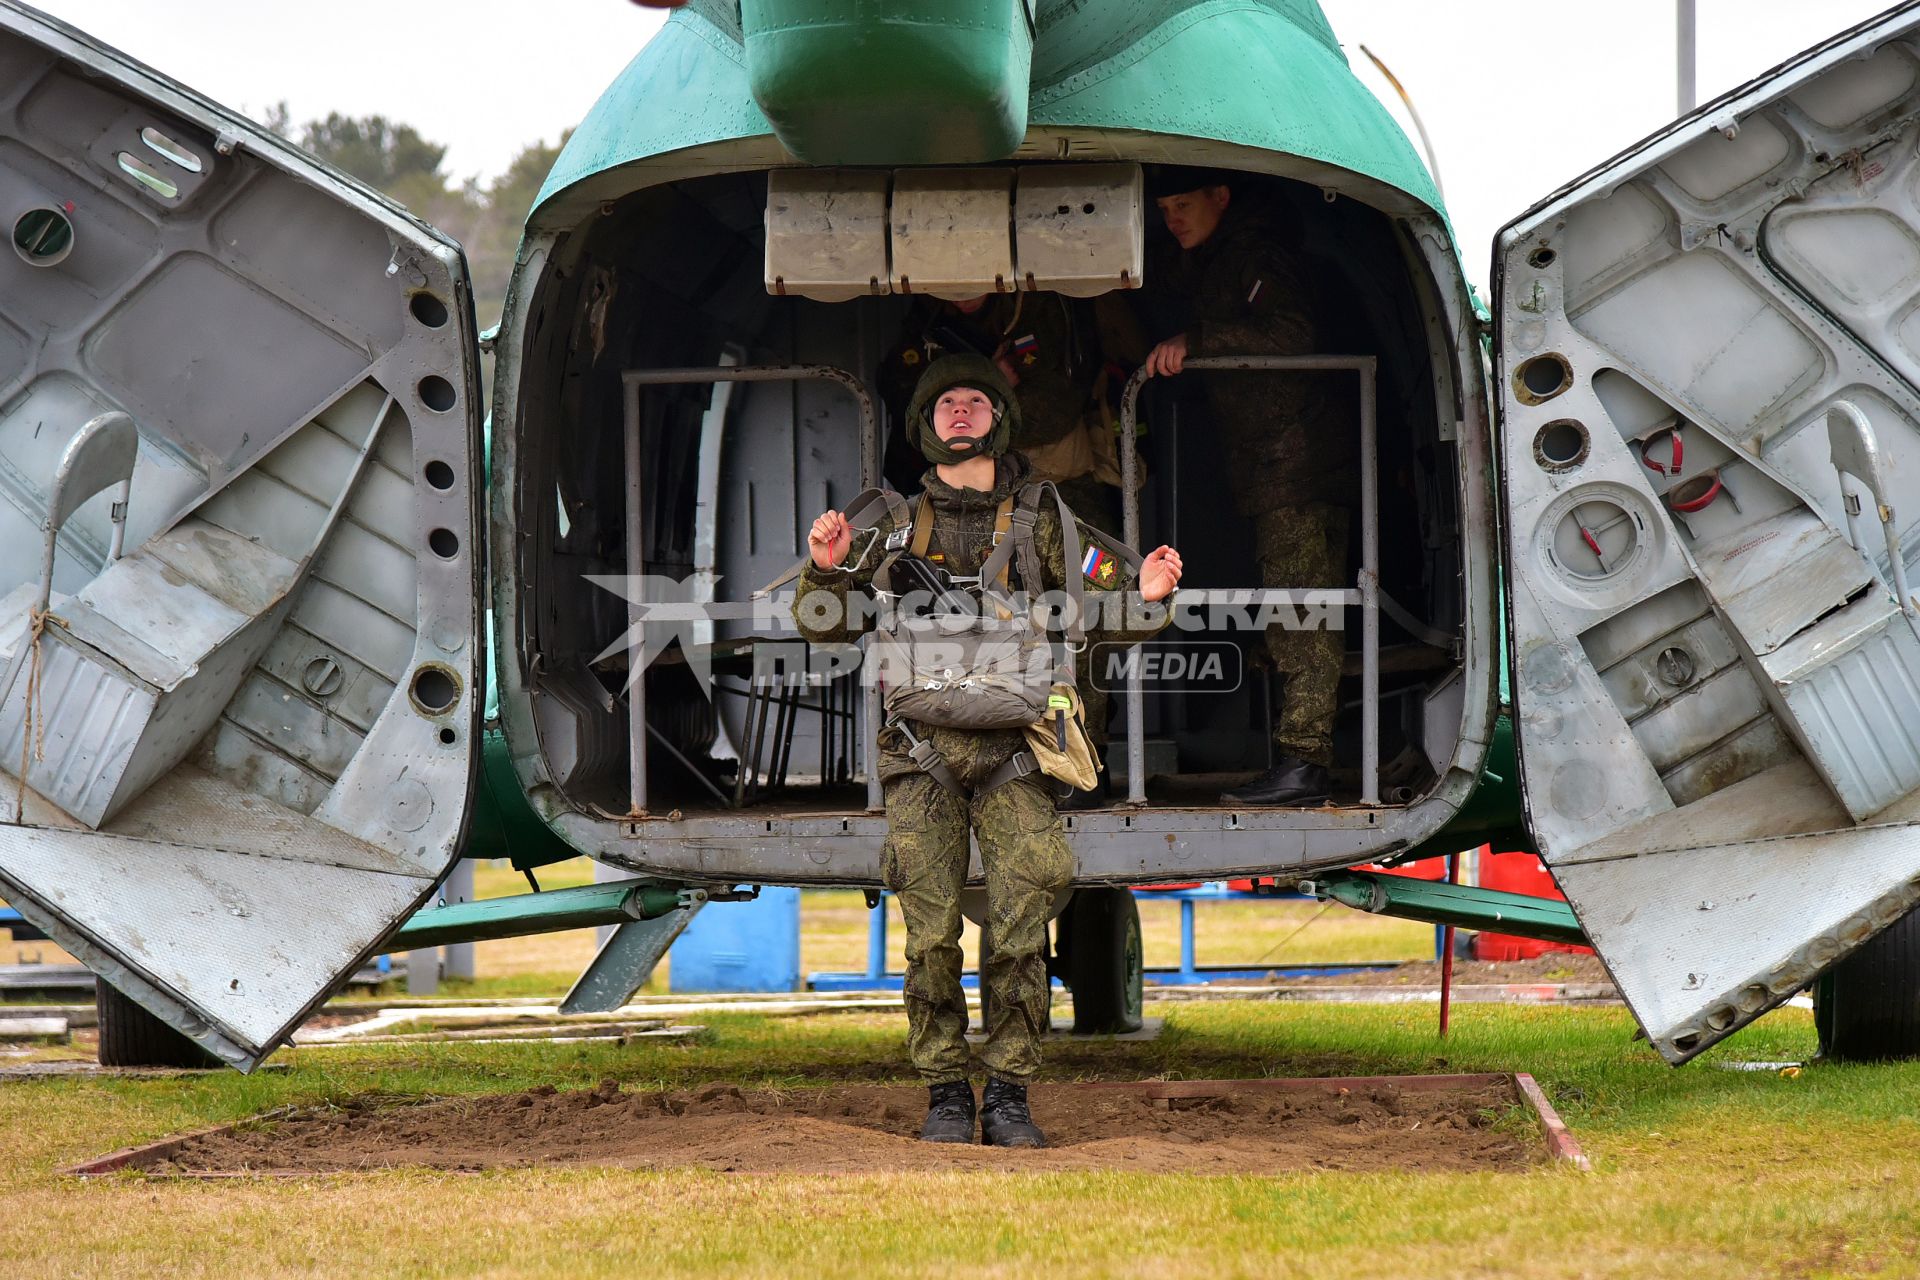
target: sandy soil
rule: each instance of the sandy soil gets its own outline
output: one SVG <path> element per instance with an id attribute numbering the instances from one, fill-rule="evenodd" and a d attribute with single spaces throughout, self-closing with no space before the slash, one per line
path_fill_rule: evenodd
<path id="1" fill-rule="evenodd" d="M 1054 1145 L 1045 1151 L 1016 1151 L 917 1142 L 927 1094 L 915 1087 L 850 1086 L 767 1092 L 717 1083 L 690 1092 L 624 1092 L 610 1079 L 591 1091 L 560 1092 L 544 1085 L 525 1092 L 403 1105 L 376 1102 L 301 1114 L 191 1141 L 151 1172 L 318 1172 L 412 1166 L 457 1170 L 556 1164 L 599 1164 L 641 1168 L 686 1167 L 749 1173 L 853 1173 L 970 1168 L 1009 1170 L 1119 1169 L 1144 1172 L 1262 1173 L 1314 1169 L 1455 1171 L 1528 1167 L 1535 1145 L 1527 1124 L 1494 1124 L 1514 1111 L 1512 1093 L 1499 1087 L 1431 1092 L 1372 1085 L 1345 1093 L 1272 1093 L 1158 1100 L 1071 1085 L 1036 1085 L 1032 1108 Z"/>

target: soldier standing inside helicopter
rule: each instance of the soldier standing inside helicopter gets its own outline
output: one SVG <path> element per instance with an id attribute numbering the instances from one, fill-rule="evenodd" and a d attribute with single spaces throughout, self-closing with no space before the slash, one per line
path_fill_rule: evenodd
<path id="1" fill-rule="evenodd" d="M 1357 437 L 1331 374 L 1227 371 L 1202 373 L 1208 407 L 1226 449 L 1229 484 L 1241 513 L 1252 520 L 1263 587 L 1332 590 L 1347 585 L 1347 532 L 1359 486 Z M 1320 337 L 1307 269 L 1287 246 L 1274 211 L 1253 198 L 1239 199 L 1226 172 L 1167 167 L 1155 177 L 1156 202 L 1174 243 L 1146 277 L 1164 311 L 1178 314 L 1181 331 L 1153 347 L 1144 364 L 1150 376 L 1178 376 L 1189 357 L 1318 354 Z M 1274 625 L 1265 632 L 1265 645 L 1283 681 L 1283 707 L 1274 727 L 1275 767 L 1221 798 L 1226 804 L 1308 806 L 1327 802 L 1333 733 L 1345 647 L 1341 630 L 1297 630 Z"/>
<path id="2" fill-rule="evenodd" d="M 1071 883 L 1075 866 L 1045 776 L 1036 771 L 1022 728 L 971 729 L 891 719 L 876 739 L 889 829 L 882 855 L 882 878 L 900 899 L 907 931 L 905 986 L 910 1059 L 931 1090 L 925 1141 L 971 1142 L 976 1112 L 964 1035 L 969 1017 L 961 986 L 960 897 L 966 876 L 970 831 L 978 840 L 986 882 L 985 965 L 982 982 L 990 1015 L 982 1058 L 989 1076 L 980 1111 L 983 1142 L 1005 1146 L 1045 1145 L 1028 1107 L 1025 1085 L 1037 1067 L 1050 1016 L 1044 954 L 1046 926 L 1056 894 Z M 1018 427 L 1022 407 L 994 362 L 982 356 L 948 356 L 927 367 L 907 409 L 909 441 L 931 462 L 920 501 L 931 509 L 930 534 L 920 558 L 960 578 L 979 574 L 998 544 L 994 527 L 1017 497 L 1014 537 L 1028 537 L 1027 566 L 1015 588 L 1030 595 L 1064 590 L 1070 573 L 1081 575 L 1087 594 L 1124 591 L 1129 585 L 1113 558 L 1093 543 L 1085 556 L 1067 564 L 1068 533 L 1050 496 L 1036 503 L 1028 463 L 1008 446 Z M 801 634 L 812 643 L 847 642 L 857 634 L 853 596 L 873 593 L 875 546 L 894 545 L 921 522 L 897 510 L 872 529 L 854 529 L 843 512 L 827 511 L 813 523 L 793 609 Z M 1149 604 L 1169 597 L 1182 575 L 1179 555 L 1164 545 L 1143 559 L 1134 586 Z M 1142 640 L 1165 624 L 1166 609 L 1131 632 L 1113 621 L 1086 639 L 1125 643 Z M 1095 620 L 1113 620 L 1114 610 L 1101 606 Z"/>

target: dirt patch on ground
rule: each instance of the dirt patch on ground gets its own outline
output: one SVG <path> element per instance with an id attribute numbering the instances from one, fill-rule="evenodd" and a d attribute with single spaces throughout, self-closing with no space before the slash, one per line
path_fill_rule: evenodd
<path id="1" fill-rule="evenodd" d="M 189 1140 L 151 1173 L 246 1172 L 313 1173 L 410 1166 L 457 1170 L 562 1164 L 593 1164 L 643 1168 L 694 1167 L 741 1173 L 847 1173 L 964 1168 L 1019 1170 L 1117 1169 L 1146 1172 L 1261 1173 L 1320 1169 L 1454 1171 L 1521 1168 L 1533 1164 L 1537 1144 L 1532 1117 L 1517 1107 L 1511 1088 L 1497 1085 L 1429 1091 L 1368 1084 L 1340 1092 L 1233 1093 L 1220 1096 L 1159 1099 L 1083 1085 L 1039 1085 L 1032 1092 L 1033 1111 L 1054 1145 L 1039 1152 L 917 1142 L 927 1094 L 916 1087 L 852 1086 L 772 1091 L 715 1083 L 694 1091 L 624 1092 L 610 1079 L 591 1091 L 559 1092 L 547 1085 L 519 1093 L 402 1104 L 372 1100 L 336 1109 L 299 1113 Z"/>
<path id="2" fill-rule="evenodd" d="M 1612 981 L 1596 955 L 1576 953 L 1548 953 L 1532 959 L 1494 962 L 1455 960 L 1452 979 L 1456 985 L 1548 984 L 1593 985 L 1612 987 Z M 1439 988 L 1442 970 L 1438 961 L 1405 962 L 1389 970 L 1308 976 L 1276 977 L 1264 980 L 1271 985 L 1399 986 Z"/>

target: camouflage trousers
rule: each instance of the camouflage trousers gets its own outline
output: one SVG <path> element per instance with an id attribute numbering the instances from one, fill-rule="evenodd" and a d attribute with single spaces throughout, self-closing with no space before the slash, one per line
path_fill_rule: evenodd
<path id="1" fill-rule="evenodd" d="M 1075 866 L 1052 797 L 1036 775 L 1008 783 L 968 801 L 949 792 L 928 775 L 916 772 L 888 782 L 885 792 L 888 833 L 882 855 L 882 878 L 901 903 L 906 929 L 906 970 L 903 996 L 908 1016 L 908 1049 L 914 1068 L 929 1086 L 968 1078 L 968 1011 L 962 990 L 961 897 L 968 865 L 970 829 L 977 836 L 986 883 L 985 972 L 980 976 L 989 1017 L 982 1062 L 992 1077 L 1024 1083 L 1037 1069 L 1051 1014 L 1045 960 L 1046 928 L 1055 894 L 1070 884 Z"/>
<path id="2" fill-rule="evenodd" d="M 1282 682 L 1282 709 L 1274 725 L 1273 740 L 1278 753 L 1323 766 L 1332 764 L 1332 737 L 1345 649 L 1344 631 L 1325 629 L 1290 629 L 1278 625 L 1267 628 L 1264 641 Z M 1264 510 L 1255 517 L 1256 552 L 1264 587 L 1302 589 L 1347 587 L 1347 533 L 1350 513 L 1342 507 L 1322 502 Z"/>

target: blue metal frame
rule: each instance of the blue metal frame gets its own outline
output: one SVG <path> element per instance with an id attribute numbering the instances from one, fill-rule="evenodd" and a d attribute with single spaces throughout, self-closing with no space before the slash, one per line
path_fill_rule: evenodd
<path id="1" fill-rule="evenodd" d="M 1279 897 L 1311 902 L 1309 897 L 1292 891 L 1251 893 L 1229 890 L 1223 882 L 1212 882 L 1193 889 L 1148 891 L 1145 899 L 1176 900 L 1181 903 L 1181 959 L 1178 968 L 1146 968 L 1143 978 L 1155 986 L 1191 985 L 1222 980 L 1254 980 L 1324 976 L 1394 969 L 1395 963 L 1316 963 L 1261 967 L 1229 966 L 1200 966 L 1196 960 L 1195 902 L 1237 899 L 1270 901 Z M 807 987 L 813 991 L 900 990 L 904 976 L 886 969 L 888 928 L 885 900 L 890 894 L 883 892 L 880 903 L 870 911 L 867 967 L 864 973 L 817 971 L 807 975 Z M 963 988 L 978 988 L 978 974 L 968 970 L 962 977 Z"/>

